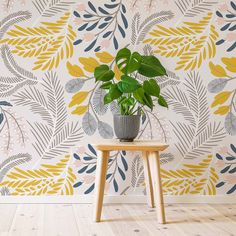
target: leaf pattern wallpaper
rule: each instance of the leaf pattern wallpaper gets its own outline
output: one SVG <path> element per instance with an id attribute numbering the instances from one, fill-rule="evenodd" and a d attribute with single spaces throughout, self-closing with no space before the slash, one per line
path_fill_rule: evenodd
<path id="1" fill-rule="evenodd" d="M 127 47 L 147 55 L 154 54 L 159 58 L 167 69 L 168 76 L 156 78 L 169 104 L 168 111 L 158 106 L 151 113 L 147 108 L 142 116 L 141 128 L 137 138 L 146 139 L 155 139 L 170 144 L 169 148 L 160 155 L 164 193 L 170 195 L 236 195 L 236 0 L 174 0 L 89 0 L 74 1 L 70 0 L 0 0 L 0 64 L 1 68 L 0 83 L 0 196 L 19 195 L 80 195 L 93 193 L 98 154 L 92 143 L 97 140 L 114 138 L 112 115 L 117 112 L 117 103 L 103 104 L 104 91 L 94 84 L 93 70 L 96 66 L 105 63 L 115 71 L 115 80 L 120 80 L 121 74 L 113 58 L 120 48 Z M 106 188 L 107 194 L 134 195 L 145 194 L 143 168 L 139 153 L 120 151 L 111 153 L 108 165 Z M 144 81 L 145 77 L 139 76 L 137 80 Z"/>

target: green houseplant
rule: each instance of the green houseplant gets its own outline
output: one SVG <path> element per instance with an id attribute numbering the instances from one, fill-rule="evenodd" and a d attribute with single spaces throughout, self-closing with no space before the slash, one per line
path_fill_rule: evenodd
<path id="1" fill-rule="evenodd" d="M 131 52 L 128 48 L 124 48 L 119 50 L 116 56 L 115 61 L 119 69 L 123 74 L 120 81 L 114 81 L 114 72 L 110 69 L 108 65 L 103 64 L 95 68 L 94 75 L 96 82 L 101 82 L 100 88 L 107 90 L 107 92 L 104 98 L 104 104 L 108 104 L 115 100 L 116 100 L 121 114 L 114 114 L 114 128 L 116 136 L 122 141 L 133 141 L 133 139 L 137 137 L 139 130 L 141 113 L 143 112 L 143 107 L 147 107 L 152 110 L 155 102 L 164 107 L 169 107 L 163 96 L 160 93 L 160 88 L 156 81 L 153 77 L 167 75 L 165 69 L 157 58 L 152 55 L 149 56 L 141 55 L 137 52 Z M 137 79 L 138 74 L 147 78 L 141 84 Z"/>

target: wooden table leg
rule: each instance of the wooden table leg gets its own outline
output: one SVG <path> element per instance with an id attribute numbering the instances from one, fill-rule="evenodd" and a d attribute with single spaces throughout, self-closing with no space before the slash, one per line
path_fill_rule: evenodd
<path id="1" fill-rule="evenodd" d="M 94 221 L 96 222 L 100 222 L 102 207 L 103 204 L 104 190 L 106 179 L 107 166 L 108 164 L 109 152 L 107 151 L 102 151 L 98 157 L 97 160 L 96 176 L 95 183 L 95 200 L 94 217 Z"/>
<path id="2" fill-rule="evenodd" d="M 159 152 L 151 152 L 149 157 L 151 160 L 153 170 L 152 175 L 153 175 L 152 178 L 155 193 L 155 202 L 157 213 L 158 222 L 162 224 L 164 224 L 166 223 L 165 218 L 165 214 L 163 197 L 162 188 L 161 178 L 160 167 L 160 161 Z"/>
<path id="3" fill-rule="evenodd" d="M 150 168 L 148 157 L 148 152 L 144 152 L 146 151 L 142 152 L 143 164 L 144 169 L 144 173 L 146 189 L 148 200 L 148 205 L 153 208 L 154 206 L 154 200 L 153 189 L 151 173 Z"/>

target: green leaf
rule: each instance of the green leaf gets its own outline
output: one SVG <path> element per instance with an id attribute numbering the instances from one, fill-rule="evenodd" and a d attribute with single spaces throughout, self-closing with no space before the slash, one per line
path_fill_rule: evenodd
<path id="1" fill-rule="evenodd" d="M 163 99 L 165 98 L 160 95 L 158 99 L 158 104 L 161 106 L 168 108 L 168 105 L 165 99 Z"/>
<path id="2" fill-rule="evenodd" d="M 112 84 L 112 82 L 108 81 L 110 82 L 106 82 L 104 83 L 99 87 L 102 89 L 110 89 L 110 87 Z"/>
<path id="3" fill-rule="evenodd" d="M 131 53 L 130 49 L 124 48 L 120 50 L 119 51 L 116 56 L 116 63 L 119 69 L 126 75 L 131 73 L 139 69 L 142 58 L 142 56 L 137 52 Z"/>
<path id="4" fill-rule="evenodd" d="M 155 79 L 152 79 L 144 81 L 143 86 L 144 89 L 146 93 L 152 96 L 159 97 L 160 93 L 160 88 Z"/>
<path id="5" fill-rule="evenodd" d="M 96 67 L 94 72 L 94 76 L 96 80 L 96 82 L 99 81 L 104 81 L 104 82 L 112 80 L 114 77 L 114 72 L 112 70 L 111 71 L 107 65 L 101 65 L 97 67 Z"/>
<path id="6" fill-rule="evenodd" d="M 140 74 L 147 77 L 153 77 L 167 75 L 165 68 L 162 65 L 158 59 L 154 56 L 142 56 L 142 59 L 141 64 L 138 70 L 139 74 Z"/>
<path id="7" fill-rule="evenodd" d="M 119 98 L 121 99 L 118 100 L 118 104 L 121 104 L 125 99 L 126 101 L 127 97 L 123 96 Z"/>
<path id="8" fill-rule="evenodd" d="M 106 104 L 110 103 L 114 100 L 119 98 L 122 94 L 123 93 L 119 90 L 117 85 L 116 84 L 112 84 L 110 87 L 109 91 L 104 97 L 104 104 Z"/>
<path id="9" fill-rule="evenodd" d="M 121 77 L 121 81 L 118 84 L 118 88 L 119 88 L 121 92 L 126 93 L 131 93 L 138 89 L 140 86 L 141 88 L 141 86 L 137 80 L 131 77 L 126 75 L 122 75 Z"/>
<path id="10" fill-rule="evenodd" d="M 146 93 L 142 87 L 140 88 L 138 88 L 133 94 L 134 98 L 141 104 L 148 106 L 152 111 L 153 107 L 153 102 L 151 96 Z"/>

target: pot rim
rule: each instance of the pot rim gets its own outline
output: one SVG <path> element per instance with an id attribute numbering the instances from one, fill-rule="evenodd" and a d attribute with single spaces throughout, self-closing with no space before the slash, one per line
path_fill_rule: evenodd
<path id="1" fill-rule="evenodd" d="M 115 114 L 112 116 L 125 117 L 141 117 L 141 115 L 137 115 L 139 114 L 135 115 L 123 115 L 119 114 Z"/>

